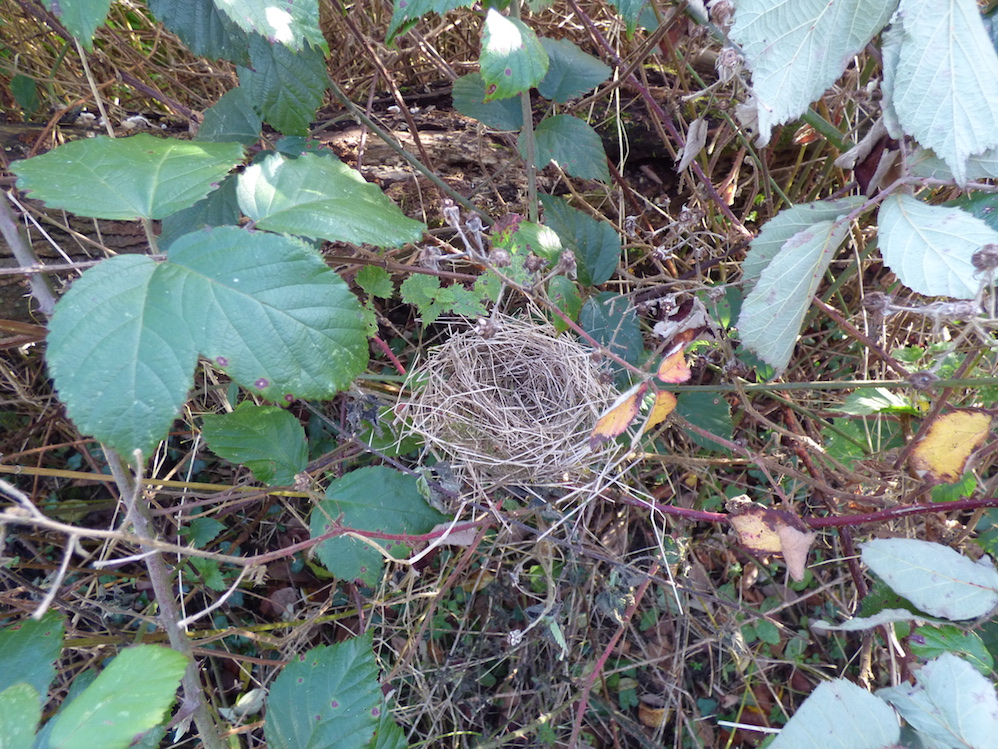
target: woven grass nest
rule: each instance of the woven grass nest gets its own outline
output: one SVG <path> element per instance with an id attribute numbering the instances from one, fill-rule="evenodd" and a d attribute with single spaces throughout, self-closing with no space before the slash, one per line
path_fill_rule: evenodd
<path id="1" fill-rule="evenodd" d="M 589 436 L 598 419 L 617 394 L 587 349 L 568 335 L 559 336 L 551 325 L 502 315 L 454 335 L 426 359 L 411 374 L 407 390 L 415 394 L 403 412 L 410 428 L 475 482 L 494 484 L 540 484 L 575 477 L 599 463 L 611 446 L 590 450 Z"/>

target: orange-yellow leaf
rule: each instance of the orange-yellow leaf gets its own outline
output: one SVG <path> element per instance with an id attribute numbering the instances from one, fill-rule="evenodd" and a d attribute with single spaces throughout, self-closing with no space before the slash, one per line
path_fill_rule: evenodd
<path id="1" fill-rule="evenodd" d="M 624 433 L 638 414 L 643 397 L 649 387 L 647 381 L 634 386 L 620 396 L 600 418 L 592 432 L 589 440 L 590 448 L 594 449 L 600 444 L 615 438 Z"/>
<path id="2" fill-rule="evenodd" d="M 671 412 L 676 408 L 678 402 L 676 396 L 672 393 L 665 391 L 659 391 L 656 395 L 654 403 L 650 411 L 643 430 L 646 431 L 656 426 L 666 419 Z"/>
<path id="3" fill-rule="evenodd" d="M 680 348 L 664 358 L 658 368 L 656 375 L 662 382 L 675 384 L 684 382 L 690 379 L 691 372 L 685 360 L 684 352 L 682 346 Z"/>
<path id="4" fill-rule="evenodd" d="M 991 414 L 981 410 L 964 409 L 951 412 L 937 418 L 924 437 L 912 451 L 910 463 L 918 475 L 932 483 L 955 483 L 965 473 L 970 457 L 983 443 L 989 434 L 993 418 Z"/>

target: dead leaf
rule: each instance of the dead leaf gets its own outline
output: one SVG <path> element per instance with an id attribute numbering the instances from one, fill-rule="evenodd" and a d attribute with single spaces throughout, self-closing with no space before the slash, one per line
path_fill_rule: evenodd
<path id="1" fill-rule="evenodd" d="M 659 391 L 656 395 L 655 400 L 642 431 L 643 432 L 656 426 L 666 419 L 675 409 L 678 403 L 677 397 L 672 393 L 665 391 Z"/>
<path id="2" fill-rule="evenodd" d="M 642 400 L 649 387 L 647 382 L 639 383 L 623 393 L 616 400 L 599 419 L 591 434 L 589 441 L 590 448 L 594 449 L 604 442 L 614 439 L 624 433 L 633 421 L 639 412 Z"/>
<path id="3" fill-rule="evenodd" d="M 966 472 L 969 459 L 984 442 L 990 431 L 993 418 L 989 412 L 976 409 L 961 409 L 942 415 L 935 420 L 924 437 L 913 450 L 910 459 L 910 464 L 918 476 L 932 483 L 955 483 Z"/>
<path id="4" fill-rule="evenodd" d="M 691 372 L 685 360 L 685 355 L 681 347 L 679 349 L 664 358 L 657 370 L 656 375 L 659 380 L 666 383 L 678 384 L 689 380 L 691 376 Z"/>
<path id="5" fill-rule="evenodd" d="M 762 506 L 749 500 L 747 496 L 742 495 L 728 501 L 726 507 L 729 513 L 728 519 L 735 531 L 741 544 L 754 553 L 783 555 L 790 575 L 796 582 L 803 579 L 809 550 L 816 536 L 798 516 L 791 512 Z"/>

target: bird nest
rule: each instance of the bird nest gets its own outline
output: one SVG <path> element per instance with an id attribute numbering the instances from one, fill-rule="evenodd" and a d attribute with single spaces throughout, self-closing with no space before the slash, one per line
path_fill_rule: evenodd
<path id="1" fill-rule="evenodd" d="M 536 484 L 578 476 L 598 462 L 611 445 L 590 449 L 589 436 L 598 419 L 617 394 L 588 349 L 567 335 L 560 336 L 550 325 L 506 316 L 480 322 L 478 326 L 454 335 L 411 372 L 408 391 L 415 393 L 403 412 L 410 428 L 476 482 Z"/>

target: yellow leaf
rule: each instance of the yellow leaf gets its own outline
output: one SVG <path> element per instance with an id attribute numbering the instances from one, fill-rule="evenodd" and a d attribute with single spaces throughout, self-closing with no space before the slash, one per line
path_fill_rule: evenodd
<path id="1" fill-rule="evenodd" d="M 675 384 L 684 382 L 690 379 L 691 372 L 685 360 L 685 356 L 682 348 L 680 348 L 664 358 L 657 371 L 656 375 L 662 382 Z"/>
<path id="2" fill-rule="evenodd" d="M 617 399 L 605 413 L 601 416 L 592 432 L 589 440 L 590 448 L 594 449 L 602 443 L 618 437 L 625 432 L 639 412 L 643 397 L 649 386 L 647 382 L 637 384 L 621 395 Z"/>
<path id="3" fill-rule="evenodd" d="M 729 514 L 728 519 L 735 531 L 741 544 L 754 553 L 779 554 L 783 556 L 790 576 L 796 581 L 803 580 L 809 549 L 816 536 L 798 516 L 789 511 L 768 508 L 750 501 L 746 495 L 730 499 L 726 504 Z"/>
<path id="4" fill-rule="evenodd" d="M 659 391 L 656 395 L 655 400 L 642 431 L 646 431 L 656 426 L 665 420 L 668 416 L 676 407 L 678 402 L 675 395 L 666 391 Z"/>
<path id="5" fill-rule="evenodd" d="M 970 457 L 982 445 L 989 434 L 993 418 L 989 412 L 973 409 L 960 409 L 938 417 L 911 453 L 910 465 L 920 477 L 932 483 L 955 483 L 965 473 Z"/>

